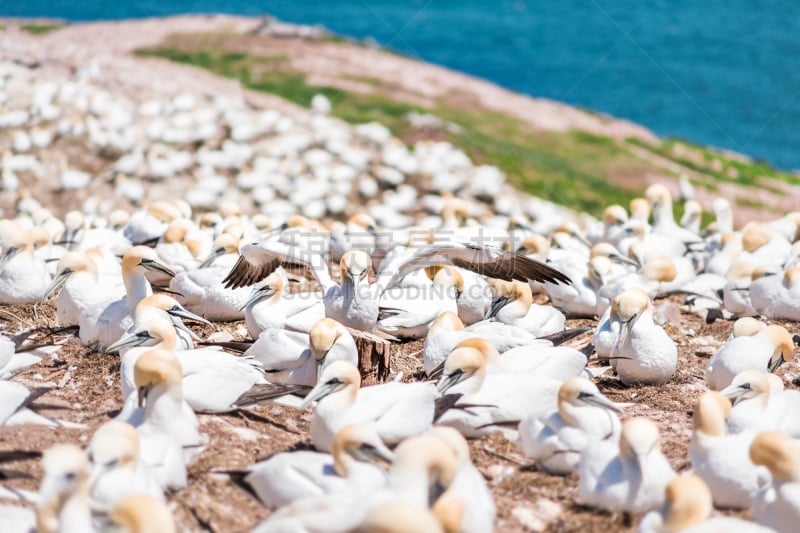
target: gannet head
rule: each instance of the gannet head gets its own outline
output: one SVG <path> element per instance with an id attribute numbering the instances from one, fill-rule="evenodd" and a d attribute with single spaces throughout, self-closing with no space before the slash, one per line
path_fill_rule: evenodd
<path id="1" fill-rule="evenodd" d="M 767 431 L 759 434 L 752 442 L 749 453 L 751 461 L 758 466 L 765 466 L 771 473 L 775 481 L 800 481 L 800 446 L 788 435 L 775 431 Z"/>
<path id="2" fill-rule="evenodd" d="M 201 230 L 213 231 L 217 226 L 217 225 L 222 223 L 222 217 L 217 213 L 213 212 L 209 212 L 201 215 L 197 222 L 198 226 Z"/>
<path id="3" fill-rule="evenodd" d="M 590 249 L 591 244 L 586 238 L 581 231 L 577 224 L 571 221 L 565 221 L 560 224 L 555 230 L 554 234 L 559 233 L 565 234 L 576 240 Z"/>
<path id="4" fill-rule="evenodd" d="M 462 464 L 470 461 L 470 453 L 469 446 L 466 440 L 459 431 L 451 427 L 445 426 L 435 426 L 425 433 L 426 436 L 434 437 L 441 440 L 455 455 L 458 464 Z"/>
<path id="5" fill-rule="evenodd" d="M 335 435 L 331 451 L 334 462 L 334 470 L 340 476 L 344 477 L 348 476 L 347 457 L 351 457 L 357 461 L 368 463 L 391 463 L 394 459 L 394 454 L 387 448 L 378 435 L 374 428 L 364 425 L 349 425 L 339 430 Z"/>
<path id="6" fill-rule="evenodd" d="M 445 531 L 435 515 L 425 507 L 415 506 L 401 499 L 392 499 L 374 506 L 367 514 L 358 530 L 367 533 L 444 533 Z"/>
<path id="7" fill-rule="evenodd" d="M 309 332 L 309 349 L 317 364 L 317 376 L 321 375 L 325 362 L 326 357 L 341 336 L 346 335 L 350 335 L 344 326 L 335 320 L 327 317 L 316 322 Z"/>
<path id="8" fill-rule="evenodd" d="M 61 259 L 57 267 L 57 272 L 46 292 L 44 298 L 46 300 L 53 296 L 57 290 L 63 286 L 73 274 L 80 272 L 87 272 L 97 277 L 97 268 L 95 263 L 90 256 L 81 252 L 67 252 Z"/>
<path id="9" fill-rule="evenodd" d="M 136 307 L 134 326 L 134 332 L 129 335 L 124 335 L 116 342 L 106 348 L 106 353 L 112 353 L 122 349 L 138 346 L 157 346 L 169 349 L 174 349 L 177 342 L 177 335 L 175 329 L 175 324 L 169 315 L 156 308 L 149 302 L 140 308 L 144 300 Z"/>
<path id="10" fill-rule="evenodd" d="M 123 276 L 130 276 L 133 272 L 138 271 L 144 273 L 144 271 L 155 271 L 160 272 L 170 277 L 175 277 L 175 272 L 162 263 L 155 251 L 151 248 L 144 246 L 134 246 L 125 253 L 122 260 L 122 264 Z"/>
<path id="11" fill-rule="evenodd" d="M 704 481 L 698 475 L 679 475 L 672 479 L 667 486 L 665 492 L 665 499 L 666 515 L 664 519 L 664 526 L 666 531 L 682 531 L 705 522 L 711 515 L 713 511 L 713 501 L 711 493 Z"/>
<path id="12" fill-rule="evenodd" d="M 614 226 L 621 225 L 628 221 L 628 214 L 622 205 L 614 204 L 605 208 L 602 217 L 603 224 L 607 226 Z"/>
<path id="13" fill-rule="evenodd" d="M 646 222 L 649 218 L 651 210 L 650 205 L 646 199 L 642 198 L 633 198 L 629 204 L 629 208 L 631 215 L 631 220 L 629 222 L 634 220 L 644 222 Z"/>
<path id="14" fill-rule="evenodd" d="M 174 220 L 170 223 L 164 233 L 163 240 L 167 243 L 178 243 L 183 242 L 189 232 L 195 229 L 194 223 L 189 220 L 182 218 Z"/>
<path id="15" fill-rule="evenodd" d="M 28 231 L 28 236 L 29 240 L 32 245 L 34 250 L 37 250 L 52 243 L 50 235 L 47 230 L 41 227 L 37 226 L 32 226 Z"/>
<path id="16" fill-rule="evenodd" d="M 702 214 L 702 207 L 697 201 L 693 200 L 688 200 L 684 205 L 684 216 L 688 219 L 695 218 L 699 218 Z"/>
<path id="17" fill-rule="evenodd" d="M 731 264 L 725 274 L 726 279 L 731 280 L 736 280 L 746 278 L 750 278 L 752 279 L 754 272 L 758 266 L 755 262 L 745 258 L 736 258 Z"/>
<path id="18" fill-rule="evenodd" d="M 161 349 L 154 349 L 146 352 L 138 358 L 134 367 L 134 381 L 138 394 L 139 407 L 144 407 L 154 391 L 167 391 L 177 396 L 182 394 L 182 382 L 183 372 L 179 361 L 169 350 Z"/>
<path id="19" fill-rule="evenodd" d="M 436 270 L 432 278 L 433 284 L 442 287 L 452 287 L 455 289 L 457 298 L 464 292 L 464 279 L 461 273 L 456 268 L 445 265 Z"/>
<path id="20" fill-rule="evenodd" d="M 347 222 L 348 228 L 353 228 L 349 231 L 357 231 L 361 230 L 366 231 L 372 235 L 376 235 L 378 226 L 375 220 L 370 216 L 365 213 L 359 213 L 350 217 Z"/>
<path id="21" fill-rule="evenodd" d="M 181 198 L 175 198 L 170 201 L 172 206 L 178 210 L 179 216 L 186 219 L 192 219 L 192 207 L 188 202 Z"/>
<path id="22" fill-rule="evenodd" d="M 272 227 L 272 220 L 269 216 L 262 213 L 255 213 L 250 219 L 250 221 L 253 226 L 259 233 L 263 233 L 269 231 Z"/>
<path id="23" fill-rule="evenodd" d="M 109 225 L 111 229 L 119 231 L 123 229 L 127 225 L 130 220 L 130 214 L 124 210 L 118 209 L 113 211 L 112 211 L 108 218 Z"/>
<path id="24" fill-rule="evenodd" d="M 783 390 L 783 384 L 778 376 L 757 370 L 746 370 L 736 375 L 729 386 L 719 392 L 732 401 L 752 399 L 763 394 L 770 394 L 771 390 Z M 773 380 L 777 378 L 777 383 Z"/>
<path id="25" fill-rule="evenodd" d="M 218 258 L 226 254 L 238 254 L 238 249 L 240 241 L 240 237 L 223 231 L 215 240 L 212 246 L 212 251 L 208 257 L 200 264 L 198 268 L 204 268 L 209 266 Z"/>
<path id="26" fill-rule="evenodd" d="M 800 265 L 787 268 L 784 274 L 784 285 L 788 288 L 792 288 L 800 286 Z"/>
<path id="27" fill-rule="evenodd" d="M 138 462 L 139 450 L 139 438 L 135 428 L 127 423 L 113 420 L 104 424 L 97 429 L 91 439 L 87 452 L 88 457 L 92 464 L 92 485 L 98 477 L 108 471 L 122 467 L 134 468 Z"/>
<path id="28" fill-rule="evenodd" d="M 769 227 L 764 224 L 757 222 L 749 222 L 742 230 L 742 243 L 744 250 L 751 253 L 757 250 L 771 241 L 772 235 Z"/>
<path id="29" fill-rule="evenodd" d="M 462 199 L 454 197 L 452 197 L 445 200 L 441 210 L 441 217 L 446 224 L 462 226 L 470 216 L 470 212 L 468 204 Z"/>
<path id="30" fill-rule="evenodd" d="M 752 317 L 743 317 L 736 320 L 733 327 L 732 332 L 733 337 L 753 336 L 763 329 L 767 325 Z"/>
<path id="31" fill-rule="evenodd" d="M 404 484 L 408 482 L 419 483 L 419 476 L 414 474 L 424 473 L 427 482 L 428 496 L 427 504 L 431 506 L 452 483 L 458 470 L 459 463 L 453 450 L 439 437 L 424 434 L 417 437 L 407 439 L 395 448 L 395 459 L 390 468 L 389 477 L 391 487 L 402 489 Z"/>
<path id="32" fill-rule="evenodd" d="M 527 255 L 542 255 L 546 256 L 549 252 L 550 248 L 550 243 L 544 236 L 537 234 L 528 234 L 523 240 L 517 252 Z"/>
<path id="33" fill-rule="evenodd" d="M 653 184 L 645 191 L 645 197 L 649 205 L 652 207 L 653 211 L 658 211 L 662 209 L 666 210 L 667 206 L 671 211 L 672 203 L 672 196 L 668 188 L 662 184 Z"/>
<path id="34" fill-rule="evenodd" d="M 627 419 L 622 424 L 621 434 L 619 443 L 620 449 L 620 455 L 636 461 L 642 471 L 646 463 L 647 459 L 651 454 L 660 450 L 660 433 L 658 427 L 652 420 L 642 417 Z"/>
<path id="35" fill-rule="evenodd" d="M 585 378 L 577 377 L 572 377 L 567 380 L 560 386 L 558 394 L 558 405 L 559 413 L 564 420 L 569 423 L 575 423 L 574 417 L 571 413 L 570 406 L 579 407 L 587 405 L 606 409 L 618 413 L 622 412 L 621 408 L 604 396 L 598 389 L 595 384 Z"/>
<path id="36" fill-rule="evenodd" d="M 437 328 L 449 331 L 457 331 L 464 330 L 465 327 L 458 315 L 450 311 L 444 311 L 432 322 L 431 329 Z"/>
<path id="37" fill-rule="evenodd" d="M 310 391 L 301 404 L 300 409 L 304 409 L 309 406 L 312 402 L 321 400 L 327 396 L 336 392 L 349 389 L 351 396 L 354 402 L 361 383 L 361 377 L 357 367 L 349 362 L 343 361 L 334 361 L 323 370 L 316 386 Z"/>
<path id="38" fill-rule="evenodd" d="M 274 298 L 273 301 L 277 301 L 282 297 L 284 289 L 284 279 L 280 268 L 267 276 L 264 281 L 253 288 L 247 300 L 241 305 L 240 310 L 244 310 L 250 306 L 262 301 L 266 298 Z"/>
<path id="39" fill-rule="evenodd" d="M 176 529 L 173 516 L 166 504 L 151 496 L 141 494 L 126 497 L 119 501 L 114 507 L 109 516 L 111 520 L 120 530 L 132 533 L 175 533 Z"/>
<path id="40" fill-rule="evenodd" d="M 706 435 L 720 437 L 726 435 L 726 427 L 725 422 L 731 410 L 731 401 L 725 396 L 719 392 L 715 391 L 707 391 L 698 398 L 695 404 L 693 419 L 693 426 L 695 433 L 702 433 Z"/>
<path id="41" fill-rule="evenodd" d="M 593 246 L 590 251 L 590 259 L 598 257 L 606 257 L 610 260 L 620 263 L 630 265 L 639 268 L 640 266 L 637 262 L 621 254 L 616 247 L 609 243 L 604 242 L 602 243 L 598 243 Z"/>
<path id="42" fill-rule="evenodd" d="M 495 298 L 489 310 L 484 318 L 486 320 L 496 316 L 499 311 L 511 304 L 515 304 L 516 308 L 516 314 L 523 316 L 527 313 L 531 306 L 533 299 L 531 288 L 527 283 L 516 280 L 511 281 L 495 280 L 494 285 Z"/>
<path id="43" fill-rule="evenodd" d="M 351 250 L 342 255 L 340 262 L 340 270 L 343 280 L 346 278 L 352 281 L 353 285 L 357 286 L 361 283 L 368 280 L 368 276 L 372 270 L 372 264 L 370 256 L 365 251 L 359 250 Z"/>
<path id="44" fill-rule="evenodd" d="M 485 372 L 486 358 L 480 350 L 468 345 L 463 347 L 461 342 L 448 356 L 445 361 L 443 373 L 437 386 L 439 392 L 443 394 L 452 387 L 474 376 L 481 378 Z"/>
<path id="45" fill-rule="evenodd" d="M 621 324 L 618 341 L 620 347 L 624 345 L 627 337 L 630 333 L 638 320 L 652 309 L 652 303 L 648 294 L 639 288 L 631 288 L 616 296 L 613 300 L 615 304 L 611 312 L 615 312 Z"/>
<path id="46" fill-rule="evenodd" d="M 152 203 L 147 209 L 147 213 L 151 216 L 162 222 L 167 223 L 182 217 L 184 215 L 179 208 L 171 203 L 162 201 Z M 184 218 L 189 218 L 191 214 L 189 216 Z"/>
<path id="47" fill-rule="evenodd" d="M 647 279 L 660 282 L 672 282 L 677 276 L 677 269 L 675 264 L 669 257 L 659 254 L 646 256 L 642 270 L 642 275 Z"/>
<path id="48" fill-rule="evenodd" d="M 765 339 L 774 349 L 773 354 L 770 360 L 768 370 L 773 373 L 783 362 L 793 359 L 794 345 L 792 337 L 784 327 L 776 325 L 769 325 L 760 330 L 754 337 Z"/>
<path id="49" fill-rule="evenodd" d="M 44 475 L 40 489 L 36 515 L 38 531 L 56 531 L 58 527 L 58 514 L 61 507 L 70 495 L 78 495 L 88 500 L 89 486 L 89 464 L 85 453 L 75 445 L 69 444 L 60 444 L 52 447 L 44 452 L 42 460 Z"/>

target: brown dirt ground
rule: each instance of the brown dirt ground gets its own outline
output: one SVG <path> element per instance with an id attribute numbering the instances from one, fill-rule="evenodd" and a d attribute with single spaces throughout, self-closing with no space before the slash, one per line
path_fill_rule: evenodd
<path id="1" fill-rule="evenodd" d="M 237 470 L 280 451 L 309 447 L 308 429 L 309 413 L 274 405 L 262 405 L 243 411 L 218 415 L 200 415 L 201 430 L 208 438 L 208 444 L 189 468 L 189 486 L 170 495 L 169 499 L 181 531 L 247 531 L 270 514 L 255 499 L 217 470 Z M 48 428 L 37 426 L 6 427 L 0 433 L 0 450 L 44 450 L 56 443 L 72 442 L 85 447 L 94 429 L 112 417 L 122 405 L 119 390 L 119 359 L 115 356 L 89 352 L 73 338 L 64 334 L 48 337 L 41 332 L 34 336 L 36 342 L 47 339 L 65 343 L 54 357 L 48 357 L 13 379 L 32 387 L 53 387 L 33 403 L 37 411 L 48 417 L 86 424 L 86 429 Z M 497 531 L 529 531 L 531 521 L 518 518 L 532 515 L 544 521 L 547 531 L 603 532 L 633 528 L 640 518 L 599 512 L 581 505 L 577 498 L 577 476 L 563 478 L 542 473 L 530 466 L 515 446 L 497 435 L 470 442 L 474 461 L 491 487 L 498 509 Z M 717 346 L 729 334 L 733 323 L 720 321 L 710 325 L 695 315 L 682 313 L 678 322 L 667 325 L 667 330 L 678 346 L 680 357 L 677 374 L 669 384 L 659 387 L 624 387 L 613 375 L 599 378 L 598 387 L 613 400 L 627 404 L 625 416 L 648 416 L 658 422 L 663 434 L 663 451 L 679 472 L 690 468 L 687 452 L 693 402 L 704 388 L 702 378 L 707 355 L 696 355 Z M 0 307 L 0 325 L 12 333 L 35 326 L 48 327 L 56 326 L 54 303 Z M 23 460 L 2 465 L 3 484 L 36 491 L 41 479 L 41 470 L 37 460 Z M 393 373 L 404 371 L 404 380 L 420 380 L 422 339 L 393 346 Z M 203 337 L 221 329 L 233 334 L 242 323 L 230 323 L 195 328 Z M 800 364 L 791 361 L 779 370 L 789 385 L 800 373 Z M 569 321 L 571 327 L 595 323 L 586 319 Z M 656 306 L 672 306 L 675 302 L 663 301 Z"/>

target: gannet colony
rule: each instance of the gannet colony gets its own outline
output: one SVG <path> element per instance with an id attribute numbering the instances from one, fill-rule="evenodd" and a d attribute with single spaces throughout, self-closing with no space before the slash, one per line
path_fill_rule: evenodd
<path id="1" fill-rule="evenodd" d="M 170 95 L 123 94 L 105 86 L 102 69 L 93 63 L 59 79 L 41 77 L 33 65 L 0 62 L 0 200 L 5 208 L 0 221 L 0 305 L 6 330 L 0 342 L 1 530 L 160 532 L 212 529 L 204 517 L 218 508 L 236 516 L 236 503 L 220 497 L 202 512 L 193 509 L 186 487 L 202 492 L 203 475 L 242 495 L 264 512 L 245 526 L 257 532 L 475 532 L 553 529 L 564 513 L 600 516 L 605 528 L 633 527 L 643 532 L 797 531 L 800 511 L 800 393 L 794 389 L 794 321 L 800 319 L 800 213 L 779 214 L 771 221 L 733 228 L 733 207 L 722 197 L 714 203 L 714 222 L 701 228 L 700 205 L 687 199 L 682 222 L 673 219 L 673 183 L 655 183 L 628 206 L 609 205 L 598 219 L 515 191 L 495 166 L 474 164 L 461 149 L 446 142 L 402 143 L 379 123 L 351 125 L 329 115 L 335 103 L 317 94 L 306 111 L 254 107 L 240 93 L 208 95 L 192 88 Z M 276 424 L 295 432 L 298 443 L 244 464 L 235 450 L 275 440 Z M 389 349 L 389 375 L 382 383 L 363 384 L 364 352 L 376 344 Z M 534 469 L 537 478 L 512 496 L 501 485 Z M 266 404 L 271 422 L 237 428 L 225 419 L 263 420 Z M 43 450 L 28 436 L 56 435 Z M 107 380 L 105 400 L 86 391 Z M 114 370 L 113 376 L 92 373 L 99 360 Z M 48 378 L 59 365 L 68 367 L 58 380 Z M 653 399 L 671 393 L 671 409 Z M 73 399 L 55 411 L 61 392 Z M 52 320 L 35 322 L 49 308 Z"/>

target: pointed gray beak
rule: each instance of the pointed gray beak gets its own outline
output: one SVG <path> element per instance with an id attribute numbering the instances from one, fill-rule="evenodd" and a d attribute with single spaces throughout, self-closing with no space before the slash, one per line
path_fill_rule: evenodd
<path id="1" fill-rule="evenodd" d="M 319 383 L 307 394 L 299 408 L 303 410 L 310 406 L 314 401 L 318 401 L 338 390 L 343 385 L 338 379 L 334 378 L 333 379 L 323 383 Z"/>
<path id="2" fill-rule="evenodd" d="M 160 272 L 170 277 L 174 277 L 176 274 L 173 270 L 162 264 L 157 261 L 149 259 L 141 259 L 141 266 L 147 270 Z"/>
<path id="3" fill-rule="evenodd" d="M 68 230 L 70 229 L 65 229 L 61 236 L 61 238 L 53 244 L 62 245 L 72 245 L 77 243 L 77 239 L 78 229 Z"/>
<path id="4" fill-rule="evenodd" d="M 238 309 L 243 310 L 267 297 L 271 296 L 274 292 L 267 284 L 262 287 L 254 288 L 245 303 Z"/>
<path id="5" fill-rule="evenodd" d="M 197 268 L 206 268 L 210 266 L 215 260 L 225 254 L 225 248 L 218 248 L 211 253 Z"/>
<path id="6" fill-rule="evenodd" d="M 483 318 L 483 320 L 487 320 L 492 318 L 504 307 L 510 302 L 509 298 L 505 297 L 500 297 L 495 300 L 492 304 L 488 312 Z"/>
<path id="7" fill-rule="evenodd" d="M 740 398 L 746 394 L 751 390 L 749 383 L 744 383 L 740 385 L 730 385 L 719 392 L 724 396 L 728 398 L 732 401 L 734 401 Z"/>
<path id="8" fill-rule="evenodd" d="M 615 254 L 617 253 L 608 255 L 609 259 L 610 259 L 619 263 L 625 264 L 636 267 L 638 270 L 641 266 L 639 262 L 624 256 L 621 254 Z"/>
<path id="9" fill-rule="evenodd" d="M 137 395 L 138 393 L 138 405 L 140 408 L 144 407 L 146 403 L 147 397 L 153 385 L 146 385 L 138 388 Z"/>
<path id="10" fill-rule="evenodd" d="M 617 343 L 618 348 L 622 347 L 627 339 L 635 324 L 641 316 L 643 314 L 644 308 L 638 312 L 633 315 L 628 321 L 621 323 L 620 331 Z"/>
<path id="11" fill-rule="evenodd" d="M 462 381 L 467 379 L 468 375 L 461 370 L 458 369 L 451 373 L 447 375 L 443 375 L 438 384 L 437 385 L 437 389 L 440 394 L 444 394 L 448 390 Z"/>
<path id="12" fill-rule="evenodd" d="M 14 246 L 10 246 L 3 251 L 3 255 L 0 258 L 0 271 L 2 271 L 11 259 L 18 254 L 20 250 Z"/>
<path id="13" fill-rule="evenodd" d="M 202 323 L 204 324 L 211 325 L 211 322 L 206 319 L 187 310 L 179 305 L 174 305 L 167 313 L 174 317 L 178 317 Z"/>
<path id="14" fill-rule="evenodd" d="M 621 414 L 623 410 L 613 402 L 601 395 L 595 394 L 588 394 L 580 393 L 579 398 L 585 403 L 594 406 L 603 408 Z"/>
<path id="15" fill-rule="evenodd" d="M 139 346 L 145 346 L 155 344 L 155 338 L 150 335 L 148 331 L 141 331 L 122 338 L 106 348 L 105 352 L 108 353 L 118 352 L 120 349 Z"/>
<path id="16" fill-rule="evenodd" d="M 355 450 L 354 449 L 353 457 L 359 461 L 378 464 L 383 463 L 387 463 L 391 464 L 394 460 L 394 453 L 381 443 L 377 444 L 364 443 Z"/>
<path id="17" fill-rule="evenodd" d="M 53 279 L 44 296 L 43 300 L 47 300 L 51 298 L 55 293 L 59 289 L 64 285 L 69 278 L 73 272 L 71 269 L 66 269 L 61 272 L 57 274 L 55 278 Z"/>

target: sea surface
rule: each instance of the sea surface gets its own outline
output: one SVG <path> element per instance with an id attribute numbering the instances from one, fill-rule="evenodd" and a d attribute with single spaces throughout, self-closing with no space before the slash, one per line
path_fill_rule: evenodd
<path id="1" fill-rule="evenodd" d="M 638 122 L 665 136 L 675 136 L 752 155 L 785 169 L 800 169 L 800 2 L 777 0 L 428 0 L 0 0 L 0 16 L 42 16 L 76 20 L 118 19 L 176 14 L 221 12 L 250 15 L 271 14 L 286 21 L 322 25 L 341 35 L 372 39 L 400 52 L 488 79 L 516 91 L 562 101 Z"/>

